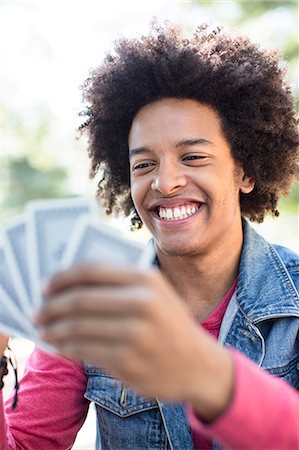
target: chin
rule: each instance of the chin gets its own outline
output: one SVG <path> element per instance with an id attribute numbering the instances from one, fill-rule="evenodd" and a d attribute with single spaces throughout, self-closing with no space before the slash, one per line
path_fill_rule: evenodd
<path id="1" fill-rule="evenodd" d="M 198 255 L 201 253 L 199 248 L 191 245 L 186 245 L 186 243 L 181 243 L 175 242 L 171 244 L 170 243 L 166 243 L 156 242 L 156 244 L 161 252 L 165 255 L 169 256 L 178 257 L 190 257 Z"/>

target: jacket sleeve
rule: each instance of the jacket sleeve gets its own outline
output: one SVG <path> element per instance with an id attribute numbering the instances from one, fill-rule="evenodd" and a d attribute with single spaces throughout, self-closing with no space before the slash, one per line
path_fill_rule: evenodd
<path id="1" fill-rule="evenodd" d="M 49 450 L 63 450 L 71 448 L 78 432 L 84 422 L 88 409 L 89 403 L 84 397 L 86 386 L 86 377 L 82 366 L 78 364 L 58 356 L 36 349 L 28 360 L 23 378 L 20 383 L 18 404 L 15 410 L 11 410 L 11 398 L 3 405 L 2 395 L 0 401 L 0 450 L 17 449 L 34 450 L 38 449 Z"/>
<path id="2" fill-rule="evenodd" d="M 284 450 L 299 450 L 299 392 L 284 381 L 265 372 L 253 363 L 243 355 L 234 350 L 230 350 L 234 359 L 235 371 L 235 389 L 231 403 L 225 413 L 212 423 L 204 424 L 191 406 L 187 405 L 187 417 L 192 428 L 206 437 L 213 439 L 224 447 L 233 450 L 254 450 L 258 449 L 269 450 L 277 449 Z"/>

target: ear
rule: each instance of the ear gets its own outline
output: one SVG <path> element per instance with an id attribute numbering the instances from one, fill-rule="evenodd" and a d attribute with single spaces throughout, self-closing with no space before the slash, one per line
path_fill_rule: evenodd
<path id="1" fill-rule="evenodd" d="M 244 194 L 248 194 L 253 191 L 255 184 L 255 180 L 244 173 L 244 171 L 242 168 L 243 173 L 242 178 L 240 182 L 240 191 Z"/>

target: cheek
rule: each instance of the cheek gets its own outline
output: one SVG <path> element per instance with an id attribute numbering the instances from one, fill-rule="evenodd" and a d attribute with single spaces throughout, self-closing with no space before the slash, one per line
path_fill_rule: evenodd
<path id="1" fill-rule="evenodd" d="M 131 196 L 136 209 L 139 213 L 142 207 L 143 202 L 145 194 L 145 190 L 142 184 L 139 180 L 135 180 L 131 178 Z"/>
<path id="2" fill-rule="evenodd" d="M 133 202 L 136 209 L 138 209 L 138 191 L 135 186 L 134 183 L 131 182 L 131 197 Z"/>
<path id="3" fill-rule="evenodd" d="M 218 203 L 217 201 L 219 207 L 228 211 L 233 211 L 234 213 L 237 207 L 238 209 L 239 201 L 239 189 L 236 185 L 236 184 L 232 182 L 231 184 L 226 186 L 226 187 L 219 190 L 218 201 Z"/>
<path id="4" fill-rule="evenodd" d="M 144 223 L 148 226 L 148 212 L 147 207 L 151 198 L 151 181 L 149 177 L 138 177 L 134 179 L 131 177 L 131 197 L 135 207 L 140 217 Z"/>

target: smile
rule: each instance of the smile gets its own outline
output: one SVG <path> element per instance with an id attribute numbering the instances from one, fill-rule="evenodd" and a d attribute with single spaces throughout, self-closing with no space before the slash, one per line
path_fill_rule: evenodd
<path id="1" fill-rule="evenodd" d="M 183 205 L 181 206 L 172 208 L 166 207 L 168 208 L 159 207 L 158 212 L 160 219 L 168 221 L 174 221 L 184 219 L 193 215 L 198 211 L 199 207 L 199 205 L 193 206 L 195 205 Z"/>

